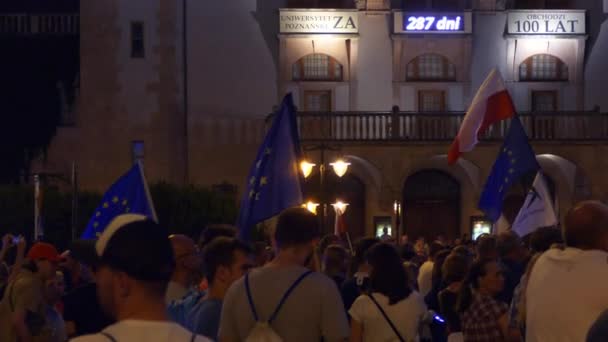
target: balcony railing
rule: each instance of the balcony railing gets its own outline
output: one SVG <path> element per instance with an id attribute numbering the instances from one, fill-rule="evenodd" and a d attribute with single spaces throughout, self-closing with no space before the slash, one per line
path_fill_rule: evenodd
<path id="1" fill-rule="evenodd" d="M 360 142 L 364 141 L 377 142 L 440 142 L 453 140 L 458 131 L 464 116 L 463 112 L 432 113 L 410 112 L 298 112 L 298 123 L 301 137 L 303 141 L 327 141 Z M 530 139 L 534 141 L 608 141 L 608 113 L 590 112 L 533 112 L 518 114 Z M 493 141 L 502 140 L 508 131 L 509 123 L 505 121 L 491 127 L 486 133 L 481 136 L 482 140 Z"/>

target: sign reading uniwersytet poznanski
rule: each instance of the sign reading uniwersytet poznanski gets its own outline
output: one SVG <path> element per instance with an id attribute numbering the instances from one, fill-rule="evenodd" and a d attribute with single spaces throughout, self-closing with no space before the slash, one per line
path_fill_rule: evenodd
<path id="1" fill-rule="evenodd" d="M 294 10 L 280 10 L 280 33 L 358 33 L 358 11 L 316 11 Z"/>
<path id="2" fill-rule="evenodd" d="M 510 11 L 508 14 L 508 34 L 532 34 L 555 35 L 580 34 L 585 34 L 585 11 L 538 10 L 539 11 Z"/>

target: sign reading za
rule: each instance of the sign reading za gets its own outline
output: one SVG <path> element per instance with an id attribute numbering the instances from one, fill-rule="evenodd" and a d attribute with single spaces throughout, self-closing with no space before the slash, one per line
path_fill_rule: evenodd
<path id="1" fill-rule="evenodd" d="M 358 11 L 326 11 L 290 10 L 281 9 L 279 14 L 280 18 L 280 33 L 358 33 Z"/>
<path id="2" fill-rule="evenodd" d="M 510 11 L 508 14 L 508 34 L 548 34 L 553 35 L 576 34 L 585 34 L 585 11 L 580 11 L 538 10 L 540 11 Z"/>

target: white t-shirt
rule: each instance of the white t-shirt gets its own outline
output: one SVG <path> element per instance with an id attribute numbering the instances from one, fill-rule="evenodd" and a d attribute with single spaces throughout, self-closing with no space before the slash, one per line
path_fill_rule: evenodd
<path id="1" fill-rule="evenodd" d="M 373 297 L 378 302 L 404 339 L 407 341 L 418 341 L 418 334 L 421 321 L 427 310 L 423 299 L 420 294 L 414 291 L 405 299 L 390 306 L 388 299 L 385 295 L 378 293 L 372 293 Z M 399 340 L 395 333 L 380 311 L 370 298 L 366 295 L 361 295 L 356 300 L 349 311 L 350 317 L 363 325 L 363 341 L 397 341 Z"/>
<path id="2" fill-rule="evenodd" d="M 432 287 L 432 277 L 434 262 L 430 261 L 425 261 L 422 265 L 419 270 L 418 279 L 418 285 L 420 294 L 424 297 L 431 291 Z"/>
<path id="3" fill-rule="evenodd" d="M 608 306 L 608 253 L 601 251 L 585 251 L 574 248 L 568 248 L 564 250 L 552 249 L 544 253 L 538 260 L 532 269 L 526 290 L 526 341 L 533 342 L 541 342 L 584 341 L 591 325 Z"/>
<path id="4" fill-rule="evenodd" d="M 193 333 L 187 330 L 176 323 L 172 322 L 168 322 L 133 320 L 125 320 L 110 326 L 102 331 L 110 335 L 118 342 L 135 342 L 139 341 L 152 342 L 188 342 L 192 341 Z M 112 342 L 109 338 L 101 334 L 92 334 L 83 336 L 70 340 L 73 342 Z M 193 340 L 196 342 L 212 342 L 207 338 L 202 336 L 198 336 Z"/>

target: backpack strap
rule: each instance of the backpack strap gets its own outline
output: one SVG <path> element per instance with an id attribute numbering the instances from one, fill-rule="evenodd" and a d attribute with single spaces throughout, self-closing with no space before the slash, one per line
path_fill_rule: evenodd
<path id="1" fill-rule="evenodd" d="M 112 342 L 117 342 L 117 340 L 110 334 L 106 332 L 102 332 L 104 331 L 100 332 L 100 334 L 106 337 Z"/>
<path id="2" fill-rule="evenodd" d="M 272 314 L 267 322 L 269 324 L 273 322 L 278 314 L 283 305 L 287 299 L 304 278 L 313 273 L 314 272 L 309 270 L 298 277 L 294 282 L 288 289 L 280 300 L 278 305 Z M 249 304 L 255 321 L 259 323 L 259 317 L 255 307 L 251 293 L 250 287 L 249 276 L 248 272 L 245 277 L 245 284 L 246 292 Z"/>
<path id="3" fill-rule="evenodd" d="M 379 310 L 383 316 L 386 321 L 390 326 L 401 342 L 405 342 L 405 340 L 401 335 L 393 323 L 385 312 L 380 305 L 372 295 L 372 294 L 369 293 L 365 294 L 369 297 Z"/>
<path id="4" fill-rule="evenodd" d="M 258 322 L 259 318 L 256 310 L 253 301 L 250 289 L 249 278 L 250 271 L 245 276 L 245 284 L 246 292 L 249 304 L 250 307 L 255 321 Z"/>
<path id="5" fill-rule="evenodd" d="M 274 311 L 269 320 L 268 321 L 269 324 L 273 322 L 276 318 L 280 310 L 289 296 L 290 296 L 294 289 L 300 284 L 302 280 L 314 272 L 310 270 L 301 275 L 290 287 L 283 296 L 280 301 L 277 307 Z"/>

